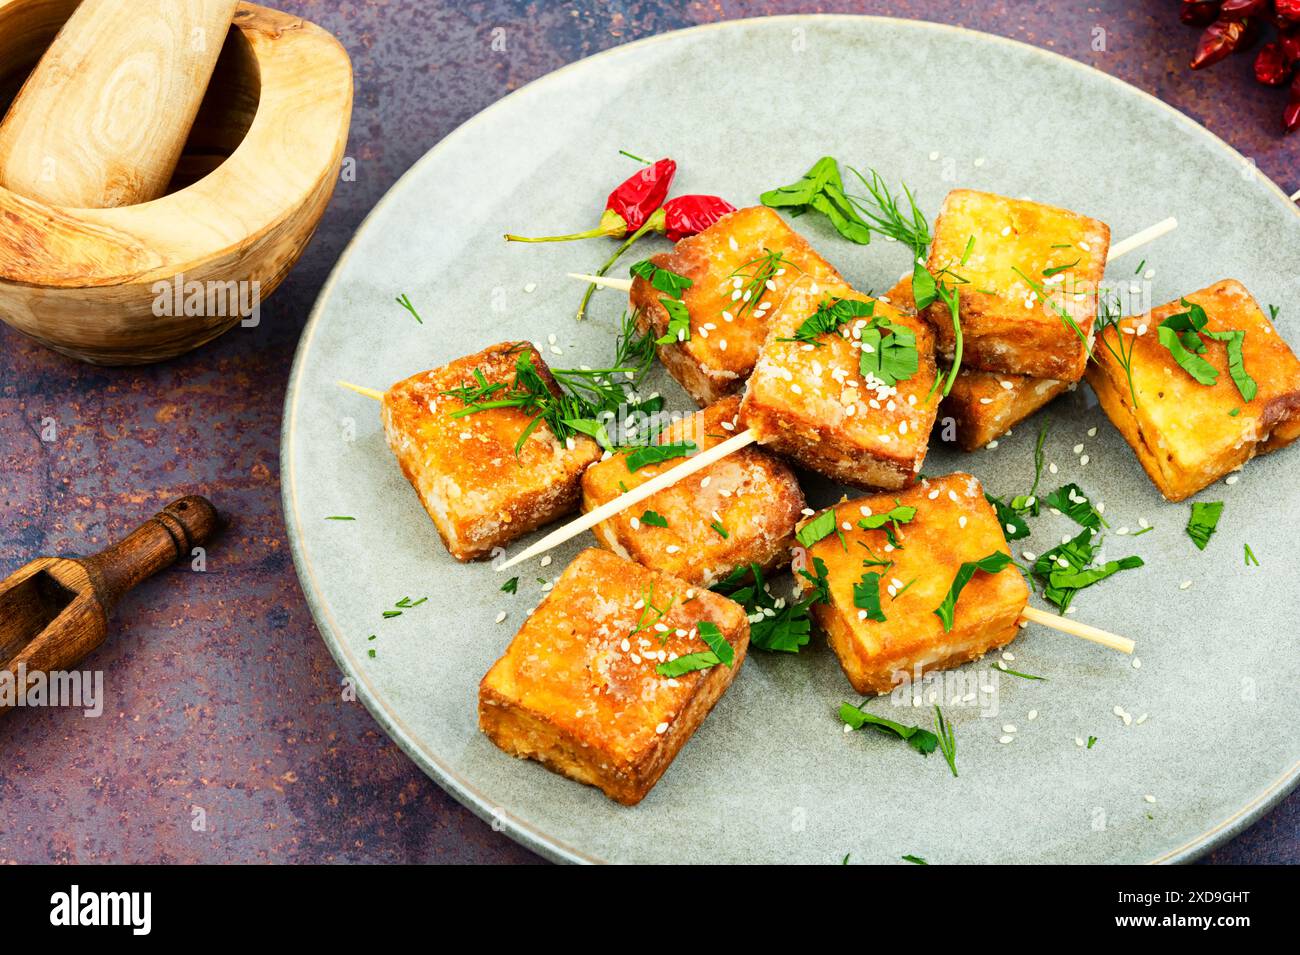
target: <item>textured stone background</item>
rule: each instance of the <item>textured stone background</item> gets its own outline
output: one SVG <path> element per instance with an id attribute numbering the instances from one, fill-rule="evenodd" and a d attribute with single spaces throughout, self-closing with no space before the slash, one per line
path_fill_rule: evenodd
<path id="1" fill-rule="evenodd" d="M 305 608 L 285 541 L 277 483 L 282 393 L 298 335 L 320 285 L 355 227 L 398 175 L 457 125 L 512 90 L 572 60 L 635 38 L 698 23 L 767 13 L 861 12 L 946 21 L 1025 40 L 1092 64 L 1168 101 L 1230 141 L 1290 193 L 1300 187 L 1300 136 L 1282 140 L 1277 129 L 1283 94 L 1256 86 L 1244 56 L 1194 76 L 1184 68 L 1196 35 L 1176 22 L 1177 0 L 1073 2 L 945 2 L 901 0 L 831 4 L 630 2 L 528 3 L 505 0 L 280 0 L 279 4 L 331 29 L 352 53 L 356 72 L 356 101 L 349 155 L 357 160 L 357 181 L 342 184 L 306 256 L 263 312 L 260 328 L 234 331 L 197 353 L 161 366 L 102 370 L 64 360 L 0 326 L 0 575 L 38 555 L 92 552 L 176 495 L 206 492 L 233 520 L 202 574 L 176 568 L 139 589 L 119 606 L 110 640 L 90 662 L 104 671 L 110 705 L 98 721 L 57 710 L 19 712 L 0 722 L 0 862 L 219 861 L 528 862 L 536 859 L 463 809 L 422 774 L 380 731 L 360 704 L 340 702 L 338 673 Z M 1215 862 L 1300 862 L 1300 793 L 1212 857 Z M 1108 30 L 1108 52 L 1090 51 L 1091 30 Z M 496 27 L 506 29 L 507 52 L 489 50 Z M 55 420 L 57 440 L 40 440 L 40 421 Z M 207 831 L 192 831 L 195 806 L 206 814 Z"/>

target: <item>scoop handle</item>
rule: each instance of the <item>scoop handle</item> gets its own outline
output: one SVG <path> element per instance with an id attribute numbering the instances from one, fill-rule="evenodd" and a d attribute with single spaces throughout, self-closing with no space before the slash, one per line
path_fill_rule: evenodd
<path id="1" fill-rule="evenodd" d="M 164 194 L 189 134 L 231 24 L 239 0 L 82 0 L 27 80 L 0 127 L 0 185 L 16 193 L 57 206 L 76 208 L 107 208 L 150 201 Z"/>
<path id="2" fill-rule="evenodd" d="M 128 591 L 149 577 L 171 565 L 211 538 L 219 526 L 219 516 L 211 503 L 202 496 L 187 496 L 174 501 L 134 530 L 125 538 L 93 556 L 77 559 L 89 575 L 105 613 Z"/>

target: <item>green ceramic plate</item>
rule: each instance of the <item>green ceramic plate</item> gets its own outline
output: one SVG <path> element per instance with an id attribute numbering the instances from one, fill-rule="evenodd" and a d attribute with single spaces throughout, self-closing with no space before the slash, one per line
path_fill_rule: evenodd
<path id="1" fill-rule="evenodd" d="M 1300 344 L 1300 218 L 1285 196 L 1219 139 L 1153 98 L 1076 62 L 1012 41 L 933 24 L 858 17 L 791 17 L 735 22 L 674 33 L 611 50 L 546 76 L 471 119 L 416 164 L 364 223 L 323 291 L 300 345 L 285 406 L 283 498 L 295 562 L 318 625 L 335 658 L 381 726 L 443 787 L 521 842 L 554 859 L 624 861 L 895 861 L 909 852 L 937 862 L 1119 862 L 1187 860 L 1249 824 L 1294 785 L 1300 763 L 1300 655 L 1296 651 L 1296 448 L 1251 462 L 1236 485 L 1217 484 L 1198 498 L 1228 502 L 1218 534 L 1203 553 L 1184 534 L 1189 506 L 1163 502 L 1085 386 L 1051 405 L 1046 488 L 1074 479 L 1105 505 L 1112 526 L 1154 525 L 1143 537 L 1109 537 L 1108 555 L 1141 554 L 1148 563 L 1081 594 L 1077 618 L 1137 638 L 1139 661 L 1033 627 L 1012 645 L 1015 667 L 1048 680 L 999 679 L 996 712 L 951 705 L 961 776 L 880 735 L 842 733 L 835 709 L 853 694 L 821 639 L 798 656 L 752 654 L 731 689 L 647 799 L 634 809 L 498 751 L 476 730 L 476 684 L 540 596 L 536 577 L 553 578 L 589 537 L 556 551 L 552 566 L 528 566 L 513 597 L 490 566 L 452 561 L 384 445 L 376 404 L 334 386 L 342 378 L 378 387 L 509 337 L 558 342 L 560 367 L 605 360 L 624 301 L 617 293 L 600 294 L 586 323 L 571 317 L 580 290 L 563 274 L 594 267 L 606 245 L 507 246 L 503 231 L 566 231 L 593 222 L 607 188 L 633 170 L 618 149 L 679 159 L 678 192 L 717 192 L 746 205 L 828 153 L 914 186 L 930 216 L 955 185 L 1029 197 L 1097 215 L 1121 238 L 1173 213 L 1182 227 L 1144 253 L 1156 303 L 1230 276 L 1243 280 L 1262 302 L 1284 304 L 1279 328 Z M 967 455 L 934 443 L 926 471 L 972 470 L 994 494 L 1022 493 L 1030 483 L 1037 418 L 990 450 Z M 899 245 L 852 246 L 810 217 L 798 226 L 859 288 L 883 290 L 908 266 Z M 1043 516 L 1022 548 L 1043 551 L 1071 529 L 1065 517 Z M 881 701 L 879 712 L 929 725 L 929 712 Z M 405 595 L 429 601 L 389 621 L 380 614 Z M 690 404 L 661 370 L 654 382 L 681 410 Z M 392 301 L 407 292 L 425 317 L 419 325 Z M 811 481 L 810 500 L 827 504 L 838 489 Z M 1263 566 L 1242 566 L 1247 542 Z M 1114 269 L 1127 278 L 1138 263 L 1126 259 Z"/>

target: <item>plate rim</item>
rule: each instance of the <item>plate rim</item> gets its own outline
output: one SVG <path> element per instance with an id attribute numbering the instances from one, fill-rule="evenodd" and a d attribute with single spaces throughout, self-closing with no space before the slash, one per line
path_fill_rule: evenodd
<path id="1" fill-rule="evenodd" d="M 540 85 L 594 61 L 626 53 L 630 50 L 703 32 L 748 27 L 761 23 L 800 22 L 862 22 L 965 35 L 1020 48 L 1049 61 L 1062 61 L 1071 67 L 1100 77 L 1168 112 L 1188 132 L 1201 136 L 1239 161 L 1255 167 L 1256 177 L 1299 217 L 1300 209 L 1287 193 L 1248 158 L 1208 128 L 1161 99 L 1113 75 L 1064 54 L 1015 39 L 962 26 L 919 19 L 863 14 L 805 13 L 720 20 L 656 34 L 614 46 L 566 64 L 535 79 L 486 106 L 445 135 L 401 174 L 358 224 L 319 291 L 300 336 L 288 378 L 281 421 L 280 472 L 282 515 L 295 569 L 306 602 L 318 631 L 343 675 L 352 679 L 357 695 L 372 717 L 425 774 L 465 807 L 521 845 L 553 862 L 598 863 L 610 861 L 588 853 L 492 804 L 476 786 L 449 766 L 431 747 L 423 747 L 346 646 L 303 545 L 292 452 L 302 376 L 325 305 L 368 227 L 398 194 L 405 183 L 489 114 Z M 1242 832 L 1277 805 L 1300 781 L 1299 760 L 1240 808 L 1177 847 L 1147 860 L 1146 864 L 1190 863 Z"/>

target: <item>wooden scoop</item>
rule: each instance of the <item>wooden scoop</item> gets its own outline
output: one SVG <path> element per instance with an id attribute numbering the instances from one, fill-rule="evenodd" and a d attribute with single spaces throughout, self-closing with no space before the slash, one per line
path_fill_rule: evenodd
<path id="1" fill-rule="evenodd" d="M 239 0 L 82 0 L 20 91 L 0 129 L 0 184 L 16 193 L 57 206 L 76 208 L 107 208 L 143 203 L 163 195 L 172 177 L 230 27 Z"/>
<path id="2" fill-rule="evenodd" d="M 16 674 L 19 663 L 25 664 L 26 673 L 72 669 L 105 639 L 107 620 L 111 608 L 127 591 L 207 541 L 218 527 L 219 518 L 212 504 L 200 495 L 177 499 L 122 540 L 94 556 L 83 558 L 37 558 L 0 583 L 0 668 Z M 0 715 L 8 708 L 0 703 Z"/>

